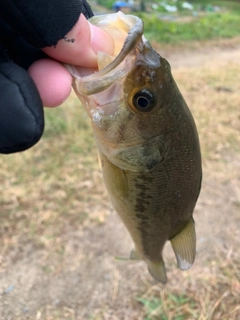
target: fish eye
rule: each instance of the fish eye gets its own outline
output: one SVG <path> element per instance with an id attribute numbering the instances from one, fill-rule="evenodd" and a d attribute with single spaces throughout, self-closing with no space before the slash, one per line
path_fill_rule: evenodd
<path id="1" fill-rule="evenodd" d="M 148 112 L 152 110 L 154 108 L 155 104 L 155 100 L 154 96 L 151 91 L 150 91 L 147 89 L 143 89 L 135 93 L 132 99 L 132 105 L 134 108 L 135 109 L 141 112 Z"/>

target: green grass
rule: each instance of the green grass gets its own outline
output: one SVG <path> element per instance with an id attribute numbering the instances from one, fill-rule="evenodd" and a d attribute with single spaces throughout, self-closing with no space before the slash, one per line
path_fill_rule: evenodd
<path id="1" fill-rule="evenodd" d="M 115 1 L 113 0 L 97 0 L 97 4 L 107 8 L 108 9 L 112 9 L 112 6 Z"/>
<path id="2" fill-rule="evenodd" d="M 240 34 L 240 1 L 212 0 L 214 1 L 202 0 L 189 1 L 194 7 L 194 12 L 197 16 L 193 16 L 193 11 L 181 8 L 184 1 L 177 1 L 167 0 L 166 4 L 177 6 L 178 10 L 176 13 L 167 12 L 165 8 L 159 5 L 157 9 L 153 10 L 151 5 L 155 2 L 149 1 L 145 1 L 147 13 L 139 12 L 133 12 L 133 14 L 138 15 L 145 23 L 144 34 L 149 40 L 164 43 L 177 44 L 185 42 L 223 38 L 229 38 L 237 36 Z M 98 2 L 109 9 L 111 8 L 113 1 L 109 0 L 105 2 L 99 0 Z M 215 6 L 219 6 L 219 12 L 211 12 Z M 162 19 L 167 15 L 171 20 L 167 21 Z"/>
<path id="3" fill-rule="evenodd" d="M 169 316 L 172 312 L 175 315 L 170 319 L 175 320 L 182 320 L 189 319 L 190 316 L 194 317 L 195 301 L 183 294 L 176 295 L 169 293 L 159 298 L 155 297 L 151 298 L 138 298 L 137 301 L 144 305 L 145 313 L 144 320 L 169 320 Z M 195 317 L 192 319 L 196 319 Z M 191 312 L 188 311 L 191 310 Z"/>
<path id="4" fill-rule="evenodd" d="M 229 38 L 239 36 L 240 32 L 240 15 L 236 13 L 224 12 L 226 13 L 209 13 L 202 17 L 193 18 L 193 20 L 189 22 L 167 21 L 163 21 L 158 18 L 157 15 L 151 15 L 140 13 L 139 12 L 138 16 L 143 19 L 145 27 L 145 35 L 149 40 L 153 40 L 157 42 L 165 43 L 178 44 L 182 42 L 189 41 L 214 39 L 219 38 Z"/>
<path id="5" fill-rule="evenodd" d="M 194 1 L 190 1 L 195 7 L 199 7 L 200 6 L 203 8 L 205 8 L 209 6 L 210 5 L 214 6 L 218 6 L 222 9 L 232 11 L 232 10 L 236 11 L 240 11 L 240 1 L 238 0 L 211 0 L 213 1 L 205 0 L 192 0 Z"/>
<path id="6" fill-rule="evenodd" d="M 211 11 L 214 6 L 218 6 L 221 11 L 232 11 L 232 10 L 236 11 L 240 11 L 240 1 L 236 0 L 210 0 L 212 1 L 206 0 L 189 0 L 188 2 L 192 4 L 195 11 Z M 163 1 L 157 1 L 144 0 L 145 7 L 147 12 L 153 12 L 169 13 L 164 7 L 159 4 Z M 182 5 L 186 0 L 180 0 L 176 1 L 172 0 L 167 0 L 163 3 L 177 7 L 177 14 L 191 15 L 193 11 L 183 8 Z M 96 0 L 96 4 L 111 10 L 113 5 L 117 1 L 113 0 Z M 135 5 L 137 8 L 140 4 L 140 1 L 135 1 Z M 153 9 L 152 5 L 158 4 L 158 8 Z M 93 3 L 93 10 L 95 5 Z"/>

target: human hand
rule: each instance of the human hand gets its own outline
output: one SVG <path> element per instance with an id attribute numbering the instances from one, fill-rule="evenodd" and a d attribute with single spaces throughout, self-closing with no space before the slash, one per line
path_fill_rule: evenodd
<path id="1" fill-rule="evenodd" d="M 104 51 L 111 54 L 113 50 L 112 39 L 103 31 L 89 24 L 85 17 L 89 18 L 93 14 L 86 1 L 74 0 L 40 0 L 36 3 L 30 0 L 26 1 L 14 0 L 9 3 L 0 3 L 0 127 L 0 153 L 10 153 L 24 150 L 35 144 L 41 137 L 44 126 L 43 106 L 56 106 L 60 104 L 67 98 L 71 91 L 72 77 L 60 62 L 70 63 L 75 65 L 96 68 L 96 51 Z M 29 70 L 30 78 L 26 70 Z"/>
<path id="2" fill-rule="evenodd" d="M 79 66 L 90 68 L 97 68 L 97 52 L 100 51 L 106 52 L 112 54 L 114 49 L 113 40 L 105 31 L 90 24 L 82 13 L 78 21 L 70 32 L 63 39 L 59 40 L 56 46 L 46 47 L 41 50 L 54 59 L 41 59 L 33 63 L 28 70 L 37 87 L 44 105 L 50 107 L 56 106 L 62 103 L 69 95 L 71 91 L 72 77 L 59 61 Z"/>

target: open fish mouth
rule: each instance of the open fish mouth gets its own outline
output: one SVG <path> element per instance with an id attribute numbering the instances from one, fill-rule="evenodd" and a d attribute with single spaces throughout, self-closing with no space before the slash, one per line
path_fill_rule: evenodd
<path id="1" fill-rule="evenodd" d="M 127 34 L 123 44 L 122 44 L 120 52 L 115 52 L 115 56 L 110 56 L 102 52 L 98 52 L 98 60 L 99 70 L 93 74 L 83 77 L 81 75 L 81 69 L 71 65 L 65 65 L 74 78 L 76 92 L 80 94 L 89 95 L 100 92 L 106 89 L 114 82 L 118 81 L 126 75 L 136 57 L 135 51 L 139 42 L 140 42 L 143 34 L 143 24 L 142 20 L 135 16 L 130 15 L 126 16 L 123 13 L 119 12 L 111 15 L 107 14 L 93 17 L 88 20 L 95 25 L 104 29 L 107 25 L 107 32 L 114 37 L 114 33 L 118 25 L 122 26 L 123 33 Z M 115 41 L 115 46 L 119 49 L 119 42 L 117 46 Z"/>
<path id="2" fill-rule="evenodd" d="M 127 75 L 136 63 L 141 64 L 158 67 L 159 63 L 159 59 L 157 54 L 151 47 L 149 43 L 143 35 L 143 23 L 141 19 L 135 16 L 126 15 L 120 12 L 113 14 L 109 14 L 92 17 L 89 21 L 93 24 L 103 29 L 111 35 L 114 40 L 115 46 L 114 56 L 110 56 L 103 52 L 98 52 L 97 56 L 98 62 L 98 70 L 86 76 L 86 70 L 72 65 L 65 65 L 73 77 L 73 87 L 77 95 L 82 102 L 90 117 L 92 117 L 95 113 L 103 115 L 111 115 L 115 113 L 123 100 L 122 84 Z M 115 31 L 119 32 L 119 28 L 123 31 L 120 40 L 118 35 L 115 36 Z M 86 96 L 91 96 L 87 102 Z"/>

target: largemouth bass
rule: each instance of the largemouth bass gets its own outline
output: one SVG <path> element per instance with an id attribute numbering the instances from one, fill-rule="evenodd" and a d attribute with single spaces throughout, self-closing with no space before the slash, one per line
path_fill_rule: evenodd
<path id="1" fill-rule="evenodd" d="M 201 187 L 201 155 L 197 130 L 192 116 L 172 76 L 170 66 L 166 59 L 157 54 L 143 35 L 143 22 L 135 16 L 126 16 L 121 13 L 92 17 L 92 23 L 104 29 L 112 35 L 116 43 L 115 57 L 111 57 L 103 53 L 99 53 L 99 70 L 87 76 L 81 76 L 81 69 L 69 67 L 74 77 L 74 89 L 90 117 L 99 155 L 99 160 L 103 175 L 104 182 L 113 206 L 128 230 L 135 245 L 135 249 L 130 255 L 132 259 L 143 259 L 147 264 L 150 274 L 162 283 L 166 283 L 167 279 L 162 253 L 166 241 L 170 240 L 180 269 L 185 270 L 191 267 L 195 259 L 196 241 L 194 222 L 192 215 Z"/>

